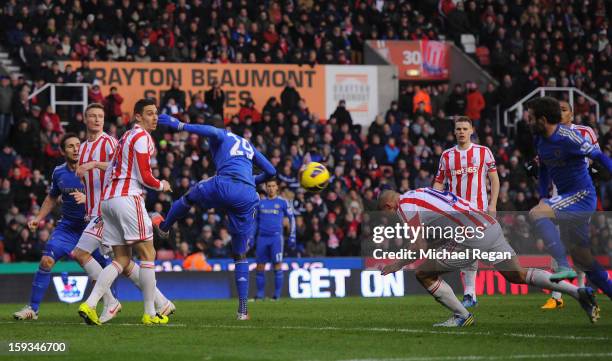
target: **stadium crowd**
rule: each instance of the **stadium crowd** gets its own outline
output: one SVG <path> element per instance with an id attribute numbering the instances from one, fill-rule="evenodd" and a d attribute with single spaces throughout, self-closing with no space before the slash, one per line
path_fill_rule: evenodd
<path id="1" fill-rule="evenodd" d="M 497 131 L 496 108 L 506 109 L 529 91 L 542 85 L 575 86 L 602 104 L 599 120 L 584 97 L 575 99 L 575 121 L 595 128 L 603 150 L 612 150 L 612 99 L 610 75 L 612 52 L 608 22 L 610 10 L 603 0 L 593 1 L 587 7 L 576 1 L 443 1 L 437 2 L 379 1 L 300 1 L 296 2 L 224 1 L 96 1 L 46 0 L 33 7 L 26 1 L 9 0 L 0 10 L 1 41 L 21 59 L 33 81 L 4 76 L 0 81 L 0 212 L 0 253 L 4 262 L 37 260 L 58 214 L 33 235 L 24 224 L 35 213 L 44 199 L 52 168 L 62 160 L 58 140 L 66 130 L 84 135 L 83 115 L 65 109 L 55 115 L 44 95 L 28 100 L 28 95 L 48 82 L 94 81 L 88 60 L 165 61 L 254 63 L 341 64 L 362 63 L 364 39 L 437 39 L 443 36 L 456 42 L 455 34 L 476 33 L 479 46 L 489 49 L 489 70 L 500 82 L 498 89 L 491 83 L 483 93 L 473 84 L 405 84 L 398 99 L 366 129 L 354 124 L 343 103 L 325 119 L 315 119 L 293 84 L 289 84 L 278 98 L 271 98 L 263 107 L 246 102 L 237 115 L 227 120 L 232 131 L 252 141 L 277 167 L 283 195 L 292 202 L 297 213 L 298 254 L 308 256 L 359 256 L 365 231 L 361 225 L 368 210 L 373 209 L 377 189 L 386 182 L 402 191 L 431 185 L 442 150 L 454 145 L 452 115 L 467 114 L 476 122 L 476 141 L 493 149 L 501 182 L 498 211 L 528 211 L 539 199 L 534 182 L 522 166 L 532 155 L 531 136 L 524 120 L 519 122 L 516 136 Z M 163 212 L 195 182 L 215 174 L 205 142 L 195 135 L 170 134 L 161 129 L 155 132 L 158 151 L 153 167 L 157 176 L 174 184 L 173 194 L 148 193 L 147 208 Z M 176 226 L 169 240 L 156 240 L 160 258 L 183 258 L 198 250 L 212 258 L 229 256 L 229 234 L 222 224 L 222 213 L 197 211 Z M 223 112 L 223 88 L 217 85 L 190 100 L 176 83 L 160 98 L 160 110 L 190 122 L 213 123 Z M 320 194 L 308 194 L 298 187 L 297 173 L 304 160 L 324 161 L 333 174 L 328 190 Z M 120 93 L 102 94 L 98 86 L 92 85 L 88 99 L 105 104 L 108 133 L 119 137 L 127 127 Z M 544 252 L 543 242 L 534 241 L 527 218 L 520 215 L 503 219 L 512 244 L 520 254 Z M 611 223 L 603 214 L 593 217 L 592 236 L 596 254 L 612 254 Z M 611 210 L 612 182 L 598 183 L 602 209 Z M 83 61 L 80 69 L 60 69 L 59 61 L 71 59 Z"/>

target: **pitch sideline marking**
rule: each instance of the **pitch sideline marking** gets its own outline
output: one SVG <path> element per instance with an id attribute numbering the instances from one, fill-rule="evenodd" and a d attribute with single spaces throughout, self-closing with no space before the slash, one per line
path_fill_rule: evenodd
<path id="1" fill-rule="evenodd" d="M 380 328 L 374 327 L 370 328 L 364 327 L 341 327 L 327 326 L 323 327 L 305 326 L 263 326 L 241 325 L 208 325 L 204 324 L 196 325 L 189 325 L 182 323 L 170 323 L 160 327 L 179 327 L 202 328 L 250 329 L 267 329 L 290 330 L 334 331 L 350 331 L 373 332 L 391 332 L 424 334 L 445 335 L 474 336 L 499 336 L 523 338 L 558 339 L 562 340 L 591 341 L 610 341 L 612 338 L 601 336 L 585 336 L 563 335 L 540 335 L 534 334 L 512 333 L 475 332 L 463 331 L 438 331 L 422 329 L 396 328 Z M 5 324 L 28 324 L 55 325 L 59 326 L 64 325 L 85 325 L 84 323 L 78 322 L 56 322 L 34 321 L 27 322 L 19 321 L 0 321 L 0 325 Z M 144 326 L 139 323 L 109 323 L 102 326 Z"/>
<path id="2" fill-rule="evenodd" d="M 338 360 L 339 361 L 476 361 L 493 360 L 516 359 L 537 359 L 560 358 L 592 357 L 608 357 L 612 356 L 612 352 L 610 353 L 571 353 L 549 354 L 527 354 L 496 356 L 465 355 L 459 356 L 445 356 L 423 357 L 415 356 L 417 357 L 399 358 L 354 359 Z"/>
<path id="3" fill-rule="evenodd" d="M 567 340 L 586 340 L 607 341 L 612 340 L 608 337 L 586 336 L 544 335 L 513 333 L 500 333 L 502 334 L 487 332 L 469 332 L 463 331 L 459 332 L 447 331 L 439 331 L 419 329 L 395 328 L 384 328 L 350 327 L 346 328 L 330 326 L 323 327 L 303 326 L 264 326 L 234 325 L 198 325 L 194 327 L 209 328 L 225 328 L 248 329 L 276 329 L 299 330 L 328 331 L 345 331 L 388 332 L 415 333 L 440 334 L 474 336 L 500 336 L 526 338 L 560 339 Z"/>

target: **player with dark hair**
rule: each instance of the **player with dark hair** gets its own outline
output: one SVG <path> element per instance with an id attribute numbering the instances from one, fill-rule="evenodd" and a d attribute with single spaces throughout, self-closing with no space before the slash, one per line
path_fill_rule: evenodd
<path id="1" fill-rule="evenodd" d="M 144 308 L 142 323 L 148 325 L 164 324 L 168 322 L 167 315 L 159 313 L 155 307 L 156 283 L 154 264 L 156 254 L 153 242 L 153 227 L 151 219 L 146 211 L 144 199 L 145 187 L 156 191 L 171 192 L 170 184 L 164 180 L 160 181 L 154 177 L 150 166 L 151 158 L 155 152 L 155 143 L 149 133 L 157 128 L 158 112 L 155 101 L 147 98 L 137 101 L 134 108 L 135 123 L 132 129 L 126 132 L 120 140 L 115 153 L 107 170 L 104 188 L 101 198 L 101 213 L 104 224 L 102 237 L 106 245 L 113 246 L 113 262 L 100 273 L 97 282 L 88 299 L 79 306 L 79 314 L 88 325 L 101 325 L 96 312 L 96 305 L 117 277 L 130 265 L 133 247 L 140 257 L 139 284 L 143 294 Z"/>
<path id="2" fill-rule="evenodd" d="M 257 293 L 255 300 L 264 299 L 265 295 L 265 268 L 267 263 L 271 262 L 274 268 L 275 282 L 275 288 L 273 299 L 278 300 L 281 294 L 284 276 L 282 268 L 284 238 L 283 235 L 283 221 L 285 217 L 289 219 L 290 229 L 288 244 L 291 249 L 295 249 L 296 245 L 296 230 L 295 219 L 292 206 L 284 199 L 278 196 L 278 181 L 273 177 L 265 182 L 266 197 L 260 200 L 257 215 L 257 229 L 255 242 L 256 250 L 256 277 Z"/>
<path id="3" fill-rule="evenodd" d="M 14 318 L 19 320 L 38 319 L 39 306 L 49 285 L 51 278 L 51 271 L 56 262 L 66 256 L 70 256 L 81 235 L 87 224 L 85 220 L 85 202 L 84 187 L 76 172 L 79 156 L 80 141 L 77 135 L 73 133 L 66 133 L 61 140 L 61 150 L 66 162 L 54 168 L 51 179 L 51 187 L 38 213 L 28 224 L 31 231 L 35 232 L 39 225 L 60 202 L 61 197 L 62 218 L 57 224 L 43 252 L 38 269 L 33 279 L 30 303 L 21 310 L 13 314 Z M 105 264 L 104 259 L 98 251 L 93 254 L 97 261 Z"/>
<path id="4" fill-rule="evenodd" d="M 612 171 L 612 161 L 598 148 L 585 139 L 575 130 L 561 124 L 561 107 L 556 99 L 549 97 L 542 97 L 531 100 L 527 105 L 529 121 L 536 138 L 536 144 L 540 166 L 539 171 L 539 192 L 542 198 L 539 204 L 530 210 L 530 216 L 540 237 L 550 246 L 551 253 L 556 260 L 567 263 L 565 249 L 560 238 L 560 233 L 566 235 L 570 254 L 575 264 L 586 273 L 588 279 L 612 299 L 612 280 L 608 278 L 608 273 L 594 258 L 590 249 L 589 226 L 590 219 L 596 209 L 596 191 L 585 164 L 585 157 L 601 163 L 608 171 Z M 558 195 L 548 199 L 550 181 L 557 187 Z M 556 227 L 552 220 L 558 221 L 561 233 Z M 559 280 L 556 276 L 552 280 Z"/>
<path id="5" fill-rule="evenodd" d="M 246 255 L 255 231 L 255 215 L 259 199 L 255 186 L 276 175 L 276 171 L 273 165 L 247 140 L 231 132 L 208 125 L 198 125 L 186 124 L 163 113 L 159 118 L 159 124 L 180 131 L 185 131 L 208 138 L 211 152 L 217 173 L 214 177 L 200 182 L 194 186 L 183 196 L 178 200 L 174 202 L 165 220 L 159 226 L 160 231 L 166 234 L 176 221 L 186 216 L 190 209 L 196 205 L 204 209 L 213 208 L 226 212 L 229 220 L 229 230 L 232 237 L 232 252 L 235 263 L 235 279 L 239 300 L 237 315 L 238 320 L 249 320 L 249 315 L 247 309 L 248 297 L 249 269 Z M 263 173 L 253 176 L 253 165 L 262 169 Z"/>

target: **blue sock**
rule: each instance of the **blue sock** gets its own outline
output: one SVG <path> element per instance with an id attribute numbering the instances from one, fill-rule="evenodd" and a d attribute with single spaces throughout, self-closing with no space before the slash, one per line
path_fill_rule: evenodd
<path id="1" fill-rule="evenodd" d="M 592 265 L 590 270 L 586 270 L 585 273 L 589 281 L 591 282 L 604 292 L 608 297 L 612 299 L 612 282 L 609 278 L 608 272 L 595 260 Z"/>
<path id="2" fill-rule="evenodd" d="M 236 262 L 235 267 L 235 279 L 239 300 L 239 305 L 238 312 L 242 314 L 246 314 L 247 312 L 248 295 L 249 283 L 249 277 L 248 260 L 241 260 Z"/>
<path id="3" fill-rule="evenodd" d="M 30 305 L 34 311 L 38 312 L 39 306 L 42 300 L 49 285 L 51 278 L 51 270 L 45 270 L 39 267 L 35 275 L 33 280 L 31 294 Z"/>
<path id="4" fill-rule="evenodd" d="M 265 296 L 265 272 L 263 271 L 257 271 L 256 274 L 256 280 L 257 292 L 256 297 L 259 298 L 263 299 Z"/>
<path id="5" fill-rule="evenodd" d="M 182 197 L 173 203 L 164 221 L 160 223 L 159 227 L 162 231 L 167 232 L 177 220 L 184 218 L 188 213 L 191 208 L 185 201 L 184 197 Z"/>
<path id="6" fill-rule="evenodd" d="M 280 298 L 283 285 L 284 277 L 284 272 L 281 270 L 275 270 L 275 287 L 274 298 L 278 299 L 279 298 Z"/>
<path id="7" fill-rule="evenodd" d="M 565 247 L 561 240 L 559 232 L 553 222 L 547 218 L 542 218 L 535 221 L 535 227 L 539 236 L 543 239 L 548 252 L 556 261 L 559 267 L 571 268 L 567 260 L 567 255 Z"/>

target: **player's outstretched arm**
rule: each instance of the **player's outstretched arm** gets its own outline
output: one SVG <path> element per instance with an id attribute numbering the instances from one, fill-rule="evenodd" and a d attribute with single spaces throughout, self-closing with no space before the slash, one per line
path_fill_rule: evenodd
<path id="1" fill-rule="evenodd" d="M 212 126 L 206 125 L 200 125 L 188 124 L 181 122 L 177 119 L 170 116 L 166 114 L 161 114 L 158 118 L 158 124 L 166 126 L 175 130 L 182 131 L 186 131 L 190 133 L 197 134 L 202 136 L 219 140 L 223 138 L 224 134 L 223 130 Z"/>
<path id="2" fill-rule="evenodd" d="M 47 216 L 55 207 L 58 203 L 58 196 L 53 196 L 55 195 L 48 194 L 44 200 L 42 205 L 39 211 L 32 220 L 28 222 L 28 226 L 30 231 L 34 232 L 38 227 L 40 221 L 47 217 Z"/>
<path id="3" fill-rule="evenodd" d="M 598 148 L 593 148 L 593 151 L 587 156 L 593 160 L 600 163 L 601 164 L 606 168 L 609 173 L 612 173 L 612 159 L 611 159 Z"/>
<path id="4" fill-rule="evenodd" d="M 259 168 L 263 170 L 263 173 L 259 174 L 255 177 L 255 183 L 258 184 L 262 183 L 276 175 L 276 170 L 267 158 L 260 152 L 256 150 L 253 161 Z"/>

